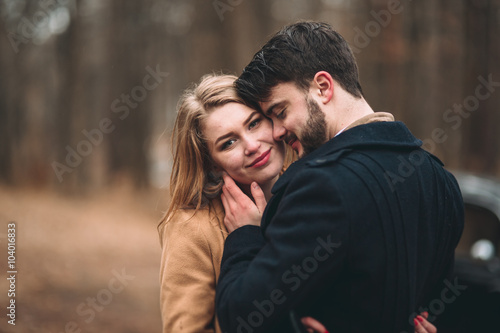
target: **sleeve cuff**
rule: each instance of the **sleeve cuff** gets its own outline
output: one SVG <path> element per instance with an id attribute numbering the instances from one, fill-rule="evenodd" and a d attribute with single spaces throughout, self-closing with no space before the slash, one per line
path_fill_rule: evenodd
<path id="1" fill-rule="evenodd" d="M 261 227 L 252 225 L 246 225 L 235 230 L 227 236 L 225 243 L 225 251 L 230 249 L 238 252 L 245 249 L 264 246 L 265 242 Z"/>
<path id="2" fill-rule="evenodd" d="M 226 238 L 221 265 L 222 267 L 221 274 L 231 267 L 233 264 L 251 261 L 257 254 L 265 244 L 265 240 L 260 226 L 246 225 L 235 230 Z"/>

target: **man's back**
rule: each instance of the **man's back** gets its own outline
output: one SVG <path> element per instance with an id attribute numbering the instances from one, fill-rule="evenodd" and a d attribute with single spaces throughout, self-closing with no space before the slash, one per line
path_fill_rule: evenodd
<path id="1" fill-rule="evenodd" d="M 332 255 L 343 256 L 343 260 L 333 264 L 322 273 L 323 278 L 310 285 L 308 293 L 298 311 L 299 315 L 312 315 L 334 331 L 361 332 L 379 330 L 385 332 L 408 330 L 420 308 L 428 310 L 431 300 L 442 298 L 441 291 L 446 288 L 445 279 L 453 284 L 449 277 L 453 263 L 453 254 L 463 228 L 463 203 L 458 186 L 453 176 L 442 168 L 441 162 L 416 146 L 412 139 L 399 134 L 394 129 L 403 125 L 399 123 L 381 123 L 353 129 L 334 139 L 330 149 L 323 148 L 324 152 L 305 159 L 307 166 L 296 174 L 287 186 L 292 186 L 299 190 L 313 189 L 310 200 L 320 202 L 327 208 L 316 205 L 315 210 L 337 210 L 340 205 L 345 226 L 340 227 L 341 235 L 335 235 L 335 226 L 330 235 L 341 244 Z M 281 214 L 279 206 L 290 196 L 297 194 L 286 193 L 281 199 L 279 204 L 273 204 L 277 209 L 277 215 Z M 337 223 L 337 221 L 320 220 L 310 222 L 309 227 L 316 228 L 315 223 Z M 311 209 L 310 204 L 297 202 L 299 209 Z M 275 237 L 271 225 L 267 231 L 271 233 L 268 237 Z M 319 226 L 319 230 L 328 230 L 328 226 Z M 309 184 L 299 184 L 301 179 Z M 362 136 L 362 141 L 356 138 Z"/>
<path id="2" fill-rule="evenodd" d="M 240 331 L 265 332 L 283 328 L 289 310 L 295 309 L 299 317 L 311 316 L 320 321 L 332 332 L 398 332 L 411 330 L 412 316 L 435 298 L 441 298 L 444 281 L 452 269 L 454 249 L 463 230 L 463 203 L 457 183 L 434 157 L 420 149 L 420 141 L 414 138 L 402 123 L 384 122 L 358 126 L 346 131 L 292 165 L 273 187 L 274 196 L 268 203 L 262 222 L 264 238 L 259 240 L 260 231 L 250 226 L 236 230 L 227 238 L 218 289 L 219 317 L 223 330 L 234 331 L 237 327 Z"/>

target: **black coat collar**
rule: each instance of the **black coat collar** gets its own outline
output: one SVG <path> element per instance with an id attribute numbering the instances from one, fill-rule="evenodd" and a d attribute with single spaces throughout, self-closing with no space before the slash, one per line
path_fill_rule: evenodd
<path id="1" fill-rule="evenodd" d="M 306 156 L 293 163 L 287 170 L 278 180 L 272 188 L 272 193 L 275 194 L 284 186 L 301 170 L 306 166 L 318 164 L 336 159 L 344 153 L 351 150 L 362 147 L 390 147 L 402 149 L 414 149 L 422 145 L 422 141 L 414 137 L 407 127 L 401 122 L 377 122 L 357 126 L 343 132 L 330 140 Z"/>

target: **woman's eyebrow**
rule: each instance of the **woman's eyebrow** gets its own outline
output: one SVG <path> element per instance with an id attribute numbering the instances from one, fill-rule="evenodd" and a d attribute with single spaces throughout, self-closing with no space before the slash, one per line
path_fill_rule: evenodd
<path id="1" fill-rule="evenodd" d="M 218 143 L 218 142 L 223 140 L 234 135 L 234 131 L 233 133 L 232 131 L 228 133 L 221 136 L 216 139 L 215 144 L 216 146 Z"/>
<path id="2" fill-rule="evenodd" d="M 255 111 L 250 114 L 250 115 L 243 123 L 244 126 L 248 124 L 254 116 L 255 114 L 259 114 L 261 112 L 257 111 Z"/>
<path id="3" fill-rule="evenodd" d="M 218 142 L 234 135 L 236 134 L 232 131 L 219 137 L 215 140 L 215 144 L 216 146 Z M 250 116 L 243 121 L 243 126 L 246 126 L 251 120 L 255 115 L 260 113 L 259 111 L 255 111 L 251 113 Z"/>

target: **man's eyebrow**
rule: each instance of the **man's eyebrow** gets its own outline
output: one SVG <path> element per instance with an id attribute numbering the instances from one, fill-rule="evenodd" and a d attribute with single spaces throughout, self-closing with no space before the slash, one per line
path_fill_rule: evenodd
<path id="1" fill-rule="evenodd" d="M 215 144 L 216 146 L 218 142 L 234 135 L 234 131 L 233 133 L 232 131 L 228 133 L 223 135 L 216 139 Z M 248 118 L 246 118 L 243 122 L 243 126 L 246 126 L 256 114 L 259 114 L 259 111 L 255 111 L 251 113 Z"/>
<path id="2" fill-rule="evenodd" d="M 270 117 L 272 114 L 275 108 L 284 104 L 284 101 L 279 101 L 274 103 L 264 112 L 266 116 Z"/>

